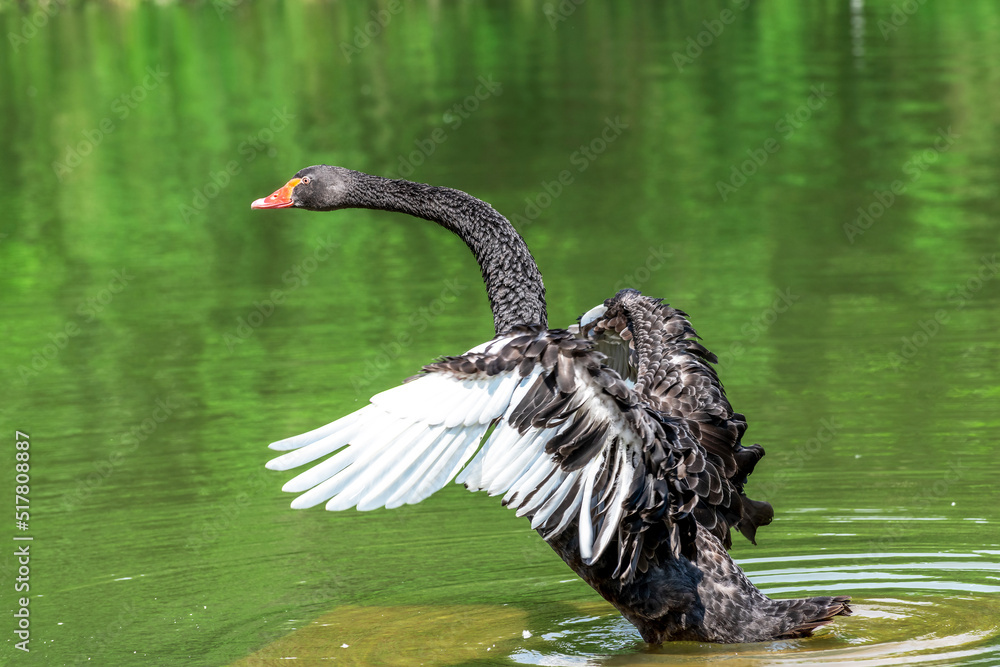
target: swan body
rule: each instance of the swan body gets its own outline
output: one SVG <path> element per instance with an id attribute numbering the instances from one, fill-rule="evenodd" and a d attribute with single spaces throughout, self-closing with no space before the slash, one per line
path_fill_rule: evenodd
<path id="1" fill-rule="evenodd" d="M 275 193 L 252 204 L 253 209 L 295 207 L 324 211 L 355 207 L 398 211 L 437 222 L 464 239 L 479 262 L 493 311 L 496 337 L 459 356 L 443 357 L 400 386 L 373 396 L 369 405 L 316 430 L 271 444 L 281 454 L 266 466 L 281 471 L 315 464 L 286 483 L 282 490 L 298 494 L 291 507 L 304 509 L 324 502 L 327 510 L 390 508 L 422 501 L 452 480 L 503 498 L 503 504 L 525 517 L 565 562 L 637 627 L 647 643 L 683 639 L 718 642 L 746 642 L 804 636 L 850 610 L 847 596 L 771 601 L 754 586 L 727 554 L 732 527 L 754 542 L 757 528 L 772 521 L 771 505 L 746 498 L 743 485 L 764 452 L 760 445 L 743 446 L 746 418 L 732 410 L 714 368 L 715 356 L 702 346 L 685 313 L 628 288 L 589 311 L 569 329 L 548 330 L 542 277 L 524 242 L 507 220 L 484 202 L 462 192 L 322 165 L 306 168 Z"/>

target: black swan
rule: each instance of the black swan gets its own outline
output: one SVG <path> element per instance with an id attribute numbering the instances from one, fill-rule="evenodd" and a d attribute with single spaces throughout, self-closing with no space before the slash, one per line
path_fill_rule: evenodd
<path id="1" fill-rule="evenodd" d="M 772 601 L 760 592 L 729 557 L 731 527 L 753 541 L 758 527 L 772 521 L 771 505 L 746 498 L 742 488 L 764 452 L 760 445 L 742 446 L 746 418 L 732 410 L 714 368 L 716 357 L 702 346 L 685 313 L 629 288 L 621 291 L 568 329 L 548 329 L 543 281 L 532 255 L 512 224 L 488 204 L 459 190 L 379 177 L 339 167 L 322 165 L 305 168 L 277 192 L 251 203 L 254 209 L 296 207 L 316 211 L 362 208 L 400 212 L 435 222 L 462 237 L 479 262 L 493 313 L 496 337 L 460 356 L 442 358 L 400 386 L 374 396 L 369 405 L 322 428 L 271 444 L 272 449 L 289 452 L 267 463 L 269 469 L 283 471 L 333 455 L 287 482 L 282 490 L 300 493 L 291 506 L 304 509 L 325 501 L 327 510 L 390 508 L 422 501 L 454 478 L 471 490 L 485 490 L 524 517 L 577 574 L 636 625 L 646 643 L 688 640 L 731 643 L 802 637 L 850 610 L 847 596 Z"/>

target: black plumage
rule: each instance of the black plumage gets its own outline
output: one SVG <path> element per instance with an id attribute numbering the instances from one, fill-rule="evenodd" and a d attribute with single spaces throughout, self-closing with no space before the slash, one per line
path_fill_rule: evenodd
<path id="1" fill-rule="evenodd" d="M 532 479 L 535 486 L 513 486 L 514 467 L 486 472 L 495 485 L 509 490 L 503 501 L 532 519 L 534 527 L 571 568 L 631 621 L 649 643 L 680 639 L 722 642 L 742 642 L 805 636 L 836 616 L 850 614 L 847 596 L 772 601 L 758 591 L 726 553 L 733 527 L 753 542 L 758 528 L 769 523 L 774 513 L 769 503 L 747 499 L 743 488 L 764 452 L 760 445 L 742 445 L 747 419 L 732 409 L 713 365 L 718 359 L 701 344 L 685 312 L 626 288 L 567 331 L 547 329 L 544 283 L 526 244 L 506 219 L 486 203 L 457 190 L 377 177 L 337 167 L 317 166 L 301 170 L 287 187 L 253 206 L 261 208 L 292 206 L 320 211 L 357 207 L 401 212 L 436 222 L 462 237 L 481 267 L 497 335 L 493 345 L 426 365 L 421 375 L 460 387 L 491 386 L 502 400 L 501 387 L 517 386 L 498 414 L 489 413 L 493 394 L 476 403 L 468 433 L 487 442 L 463 472 L 478 480 L 471 488 L 486 488 L 472 468 L 487 465 L 483 452 L 506 437 L 515 449 L 497 454 L 507 467 L 516 459 L 531 460 L 519 480 Z M 325 495 L 317 493 L 334 480 L 318 477 L 296 491 L 311 487 L 317 502 L 341 492 L 360 507 L 366 489 L 351 487 L 351 477 Z M 412 429 L 425 428 L 413 437 L 439 454 L 447 450 L 434 439 L 445 426 L 410 415 Z M 380 489 L 374 499 L 368 507 L 387 502 Z M 280 450 L 304 446 L 297 441 Z M 293 460 L 277 470 L 301 464 Z"/>

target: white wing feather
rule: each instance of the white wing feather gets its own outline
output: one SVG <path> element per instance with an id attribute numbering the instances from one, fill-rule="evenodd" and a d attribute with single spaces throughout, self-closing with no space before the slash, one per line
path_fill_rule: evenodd
<path id="1" fill-rule="evenodd" d="M 470 379 L 443 372 L 430 373 L 374 396 L 369 405 L 324 427 L 271 444 L 271 448 L 285 453 L 266 464 L 271 470 L 286 470 L 333 455 L 288 481 L 282 490 L 302 494 L 291 503 L 293 508 L 306 508 L 325 502 L 327 510 L 391 508 L 422 501 L 454 478 L 474 490 L 486 489 L 492 495 L 506 494 L 503 500 L 520 516 L 531 515 L 533 529 L 541 527 L 561 510 L 556 527 L 546 527 L 547 537 L 560 533 L 575 519 L 579 525 L 580 554 L 588 564 L 597 559 L 616 534 L 634 471 L 629 450 L 635 444 L 612 400 L 582 370 L 576 373 L 576 402 L 584 406 L 563 423 L 551 428 L 527 428 L 522 434 L 507 421 L 544 369 L 536 368 L 523 379 L 517 370 Z M 545 450 L 546 443 L 580 418 L 611 420 L 604 448 L 580 469 L 567 472 Z M 613 469 L 604 478 L 611 488 L 593 488 L 605 465 Z M 486 352 L 512 339 L 507 337 L 475 348 Z M 492 426 L 494 430 L 484 443 L 483 438 Z M 595 536 L 595 521 L 600 527 Z"/>

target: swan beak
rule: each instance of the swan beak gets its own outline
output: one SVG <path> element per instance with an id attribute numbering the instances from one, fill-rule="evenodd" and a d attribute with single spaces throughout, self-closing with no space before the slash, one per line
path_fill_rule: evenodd
<path id="1" fill-rule="evenodd" d="M 251 205 L 251 209 L 265 209 L 290 207 L 294 204 L 291 200 L 292 191 L 296 185 L 298 185 L 301 179 L 297 178 L 293 178 L 281 188 L 267 197 L 254 200 Z"/>

